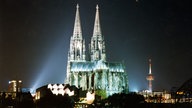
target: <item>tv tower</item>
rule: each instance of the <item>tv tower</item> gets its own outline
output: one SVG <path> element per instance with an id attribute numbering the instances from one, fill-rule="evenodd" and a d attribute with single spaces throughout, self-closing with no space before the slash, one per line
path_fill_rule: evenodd
<path id="1" fill-rule="evenodd" d="M 154 78 L 151 71 L 151 67 L 152 63 L 151 65 L 151 59 L 149 59 L 149 72 L 147 77 L 146 78 L 148 81 L 148 85 L 149 89 L 148 87 L 150 93 L 151 91 L 152 93 L 152 80 L 154 80 Z"/>

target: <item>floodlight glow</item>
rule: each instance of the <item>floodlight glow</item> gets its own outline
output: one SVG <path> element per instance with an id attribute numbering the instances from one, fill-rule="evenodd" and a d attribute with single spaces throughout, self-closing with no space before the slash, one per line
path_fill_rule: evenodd
<path id="1" fill-rule="evenodd" d="M 138 88 L 136 86 L 132 87 L 133 88 L 129 91 L 138 92 L 139 92 Z"/>
<path id="2" fill-rule="evenodd" d="M 38 70 L 38 74 L 36 79 L 31 88 L 32 93 L 33 92 L 38 88 L 43 85 L 46 85 L 50 83 L 63 83 L 64 81 L 65 72 L 64 69 L 59 69 L 58 64 L 62 64 L 57 62 L 61 60 L 60 56 L 59 58 L 58 55 L 58 50 L 60 53 L 62 45 L 60 44 L 63 42 L 56 42 L 59 43 L 56 47 L 52 48 L 54 50 L 49 51 L 51 52 L 47 58 L 46 62 L 45 60 L 44 62 L 44 66 L 40 69 L 42 70 Z M 54 74 L 55 72 L 56 70 L 56 72 L 61 71 L 59 74 Z M 58 78 L 58 76 L 60 77 L 62 78 Z M 60 39 L 59 41 L 61 41 Z M 62 77 L 63 75 L 63 79 Z"/>

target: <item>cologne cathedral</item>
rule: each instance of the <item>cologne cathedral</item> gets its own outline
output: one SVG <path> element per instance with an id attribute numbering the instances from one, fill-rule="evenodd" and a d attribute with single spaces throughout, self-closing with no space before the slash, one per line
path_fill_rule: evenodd
<path id="1" fill-rule="evenodd" d="M 77 4 L 76 10 L 76 14 L 75 18 L 73 34 L 70 39 L 70 46 L 68 54 L 67 71 L 67 73 L 65 83 L 68 84 L 76 86 L 76 87 L 80 88 L 84 91 L 92 91 L 96 92 L 96 94 L 102 96 L 98 93 L 101 93 L 103 97 L 107 97 L 115 93 L 129 92 L 128 91 L 128 85 L 127 72 L 125 71 L 125 67 L 123 63 L 115 62 L 107 62 L 106 57 L 105 41 L 101 31 L 99 13 L 99 8 L 97 4 L 96 8 L 95 21 L 94 23 L 93 34 L 91 38 L 91 41 L 89 45 L 89 53 L 88 58 L 91 58 L 88 60 L 86 60 L 86 53 L 85 40 L 84 40 L 81 28 L 81 24 L 79 11 L 79 7 Z"/>

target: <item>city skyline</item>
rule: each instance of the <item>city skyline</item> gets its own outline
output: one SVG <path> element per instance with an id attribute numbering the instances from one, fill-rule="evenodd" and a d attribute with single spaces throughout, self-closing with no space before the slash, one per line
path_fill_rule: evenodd
<path id="1" fill-rule="evenodd" d="M 62 0 L 56 1 L 36 1 L 30 0 L 28 1 L 5 1 L 2 7 L 1 23 L 1 35 L 0 60 L 1 75 L 0 90 L 5 90 L 9 80 L 18 79 L 23 81 L 23 86 L 28 88 L 39 87 L 49 83 L 64 83 L 66 73 L 67 59 L 67 54 L 69 47 L 70 36 L 72 35 L 76 6 L 77 2 L 79 5 L 82 24 L 82 33 L 85 38 L 87 47 L 92 35 L 93 29 L 95 10 L 95 6 L 98 4 L 100 8 L 100 17 L 102 33 L 104 35 L 106 43 L 106 47 L 107 61 L 113 62 L 114 61 L 124 62 L 128 76 L 128 82 L 130 90 L 140 90 L 148 88 L 148 81 L 145 79 L 148 74 L 148 59 L 152 58 L 152 72 L 155 78 L 153 82 L 153 90 L 169 90 L 175 86 L 179 87 L 187 80 L 192 77 L 191 68 L 192 51 L 191 38 L 192 33 L 190 29 L 192 23 L 189 3 L 169 0 L 155 1 L 136 1 L 132 0 L 128 1 L 119 1 L 115 0 L 109 1 L 73 1 L 69 0 L 63 1 Z"/>

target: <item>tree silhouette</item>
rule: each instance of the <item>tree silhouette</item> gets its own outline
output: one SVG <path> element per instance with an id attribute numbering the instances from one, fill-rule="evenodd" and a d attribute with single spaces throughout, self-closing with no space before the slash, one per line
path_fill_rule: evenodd
<path id="1" fill-rule="evenodd" d="M 145 108 L 145 100 L 143 96 L 141 95 L 139 95 L 135 93 L 130 93 L 128 94 L 122 93 L 118 94 L 113 94 L 113 95 L 108 97 L 108 102 L 110 107 L 114 107 L 117 108 L 115 107 L 125 108 L 134 106 L 134 108 L 141 107 L 142 105 L 142 108 Z"/>

